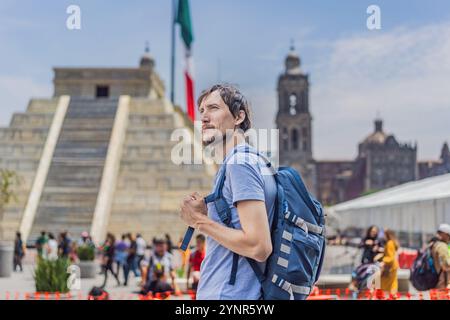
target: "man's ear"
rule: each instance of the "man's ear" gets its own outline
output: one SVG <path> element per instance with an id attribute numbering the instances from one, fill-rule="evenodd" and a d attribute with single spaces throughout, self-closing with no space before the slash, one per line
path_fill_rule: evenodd
<path id="1" fill-rule="evenodd" d="M 238 115 L 235 119 L 235 125 L 238 126 L 244 121 L 246 116 L 245 111 L 241 110 L 240 110 Z"/>

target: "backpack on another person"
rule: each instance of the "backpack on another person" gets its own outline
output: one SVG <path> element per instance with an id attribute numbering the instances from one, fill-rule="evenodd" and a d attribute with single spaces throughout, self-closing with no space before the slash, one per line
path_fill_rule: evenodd
<path id="1" fill-rule="evenodd" d="M 434 261 L 432 255 L 432 247 L 436 244 L 438 240 L 434 240 L 423 250 L 419 252 L 410 270 L 410 280 L 415 289 L 422 291 L 426 291 L 431 289 L 436 288 L 437 284 L 439 280 L 440 272 L 438 273 L 434 265 Z"/>

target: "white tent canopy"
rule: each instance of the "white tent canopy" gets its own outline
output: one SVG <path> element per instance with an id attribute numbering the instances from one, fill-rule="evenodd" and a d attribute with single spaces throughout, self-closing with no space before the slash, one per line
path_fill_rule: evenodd
<path id="1" fill-rule="evenodd" d="M 325 209 L 330 214 L 338 217 L 339 225 L 340 230 L 350 227 L 360 228 L 364 229 L 371 225 L 376 225 L 383 228 L 389 228 L 395 231 L 400 231 L 410 233 L 419 233 L 423 235 L 435 233 L 440 223 L 450 223 L 450 174 L 443 175 L 407 183 L 372 194 L 338 204 Z"/>

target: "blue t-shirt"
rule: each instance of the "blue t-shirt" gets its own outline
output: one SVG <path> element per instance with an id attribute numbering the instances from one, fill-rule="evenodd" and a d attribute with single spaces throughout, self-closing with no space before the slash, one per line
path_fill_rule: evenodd
<path id="1" fill-rule="evenodd" d="M 245 200 L 260 200 L 265 202 L 268 214 L 271 222 L 274 212 L 276 193 L 276 184 L 273 176 L 263 160 L 255 154 L 240 152 L 234 153 L 235 149 L 242 150 L 249 145 L 242 144 L 235 147 L 226 157 L 216 176 L 213 191 L 217 186 L 219 173 L 226 167 L 226 176 L 223 189 L 223 196 L 231 208 L 232 222 L 236 229 L 241 229 L 239 217 L 236 207 L 237 202 Z M 200 279 L 197 291 L 197 299 L 202 300 L 209 299 L 222 300 L 227 299 L 256 300 L 261 298 L 261 286 L 246 258 L 241 256 L 239 258 L 236 280 L 234 285 L 229 284 L 232 266 L 233 252 L 221 245 L 211 237 L 207 237 L 205 258 L 201 265 L 200 274 Z M 218 215 L 213 203 L 208 203 L 208 217 L 219 223 L 222 223 Z M 265 268 L 265 263 L 260 263 L 261 268 Z"/>

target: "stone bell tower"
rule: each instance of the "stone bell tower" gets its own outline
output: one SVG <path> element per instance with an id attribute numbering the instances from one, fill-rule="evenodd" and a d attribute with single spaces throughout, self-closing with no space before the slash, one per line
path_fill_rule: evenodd
<path id="1" fill-rule="evenodd" d="M 279 130 L 279 157 L 281 166 L 291 166 L 297 169 L 301 174 L 311 193 L 315 193 L 315 167 L 312 152 L 312 118 L 309 108 L 309 86 L 308 75 L 302 71 L 300 58 L 296 52 L 292 44 L 290 50 L 285 60 L 285 71 L 279 76 L 277 89 L 278 93 L 278 112 L 276 118 L 276 125 Z"/>

